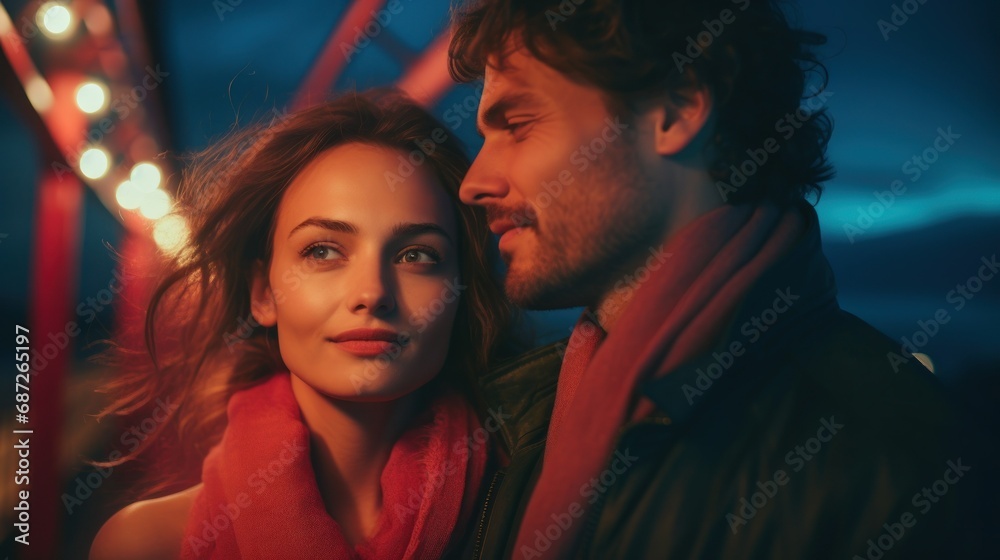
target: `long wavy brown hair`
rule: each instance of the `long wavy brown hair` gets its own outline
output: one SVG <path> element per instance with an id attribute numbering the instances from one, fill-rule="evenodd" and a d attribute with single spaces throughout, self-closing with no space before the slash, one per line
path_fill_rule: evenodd
<path id="1" fill-rule="evenodd" d="M 251 312 L 251 273 L 256 262 L 270 263 L 275 216 L 284 192 L 295 176 L 321 152 L 346 143 L 362 143 L 397 149 L 407 159 L 432 170 L 453 201 L 460 225 L 460 265 L 464 287 L 449 346 L 449 354 L 439 378 L 472 396 L 470 379 L 482 371 L 508 338 L 512 312 L 496 277 L 497 254 L 482 209 L 461 205 L 458 195 L 461 181 L 470 164 L 462 146 L 436 119 L 404 95 L 389 89 L 352 93 L 279 119 L 239 130 L 193 158 L 183 174 L 177 195 L 178 213 L 187 220 L 191 233 L 188 244 L 169 263 L 152 293 L 146 311 L 142 346 L 115 343 L 105 356 L 117 366 L 117 376 L 104 388 L 116 397 L 98 416 L 133 415 L 151 406 L 157 398 L 167 397 L 169 418 L 120 459 L 97 464 L 111 467 L 136 458 L 162 438 L 168 442 L 170 467 L 160 466 L 161 475 L 148 481 L 144 497 L 178 485 L 178 473 L 199 463 L 220 438 L 225 425 L 225 404 L 233 393 L 261 381 L 283 367 L 277 348 L 275 328 L 264 328 L 253 322 Z M 379 173 L 406 173 L 405 165 L 399 170 L 372 170 Z"/>

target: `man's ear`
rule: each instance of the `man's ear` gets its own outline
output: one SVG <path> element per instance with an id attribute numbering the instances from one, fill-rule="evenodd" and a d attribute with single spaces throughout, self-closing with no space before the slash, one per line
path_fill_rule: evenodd
<path id="1" fill-rule="evenodd" d="M 673 156 L 678 154 L 690 145 L 703 130 L 709 121 L 713 108 L 713 99 L 707 87 L 692 88 L 694 87 L 671 93 L 654 111 L 655 126 L 654 130 L 655 150 L 660 156 Z"/>
<path id="2" fill-rule="evenodd" d="M 252 267 L 251 290 L 251 310 L 255 321 L 262 326 L 267 327 L 276 326 L 277 316 L 275 300 L 269 281 L 267 268 L 262 260 L 256 260 Z"/>

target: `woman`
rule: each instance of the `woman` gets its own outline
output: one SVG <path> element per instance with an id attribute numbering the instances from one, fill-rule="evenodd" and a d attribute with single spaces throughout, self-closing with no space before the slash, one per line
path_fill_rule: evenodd
<path id="1" fill-rule="evenodd" d="M 397 93 L 352 94 L 296 114 L 262 131 L 242 134 L 215 148 L 185 175 L 178 197 L 192 228 L 191 242 L 154 293 L 146 325 L 146 343 L 154 366 L 116 382 L 125 395 L 110 412 L 130 412 L 162 394 L 178 405 L 171 418 L 182 444 L 212 448 L 203 462 L 201 483 L 181 492 L 132 504 L 109 519 L 94 540 L 90 558 L 436 558 L 461 551 L 485 471 L 486 448 L 475 443 L 479 424 L 467 398 L 467 378 L 484 368 L 511 313 L 491 273 L 492 258 L 484 215 L 458 203 L 458 188 L 469 163 L 461 148 L 430 115 Z M 244 320 L 255 327 L 250 337 L 234 335 Z M 132 455 L 147 449 L 155 438 L 150 437 Z M 218 427 L 227 402 L 224 434 Z"/>

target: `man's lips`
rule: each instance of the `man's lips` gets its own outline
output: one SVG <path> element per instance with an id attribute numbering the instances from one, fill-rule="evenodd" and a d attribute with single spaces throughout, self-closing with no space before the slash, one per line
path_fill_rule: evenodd
<path id="1" fill-rule="evenodd" d="M 499 219 L 490 223 L 489 228 L 496 236 L 501 236 L 508 231 L 516 228 L 517 226 L 512 220 L 506 219 Z"/>
<path id="2" fill-rule="evenodd" d="M 533 219 L 525 219 L 530 215 L 528 211 L 522 212 L 515 211 L 513 214 L 487 208 L 488 218 L 492 218 L 489 223 L 489 227 L 492 232 L 499 237 L 499 248 L 502 254 L 506 255 L 512 252 L 514 240 L 524 231 L 534 227 L 535 223 Z M 519 219 L 512 219 L 512 216 Z"/>
<path id="3" fill-rule="evenodd" d="M 506 255 L 512 251 L 513 249 L 512 245 L 527 227 L 515 227 L 513 228 L 506 229 L 499 239 L 498 244 L 498 248 L 502 254 Z"/>
<path id="4" fill-rule="evenodd" d="M 335 343 L 340 349 L 360 357 L 374 357 L 394 351 L 398 352 L 407 342 L 406 337 L 388 329 L 359 328 L 346 331 L 327 339 L 331 342 Z"/>

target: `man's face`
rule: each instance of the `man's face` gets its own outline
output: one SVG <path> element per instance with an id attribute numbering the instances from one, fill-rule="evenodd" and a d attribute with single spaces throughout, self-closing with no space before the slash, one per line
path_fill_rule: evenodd
<path id="1" fill-rule="evenodd" d="M 466 203 L 486 207 L 492 231 L 500 236 L 499 249 L 508 266 L 505 288 L 512 301 L 525 308 L 550 309 L 594 304 L 614 281 L 625 264 L 656 243 L 663 226 L 663 195 L 648 176 L 650 156 L 640 149 L 645 145 L 632 114 L 611 114 L 599 89 L 573 82 L 520 49 L 509 56 L 501 72 L 488 66 L 477 124 L 486 141 L 461 186 L 461 199 Z"/>

